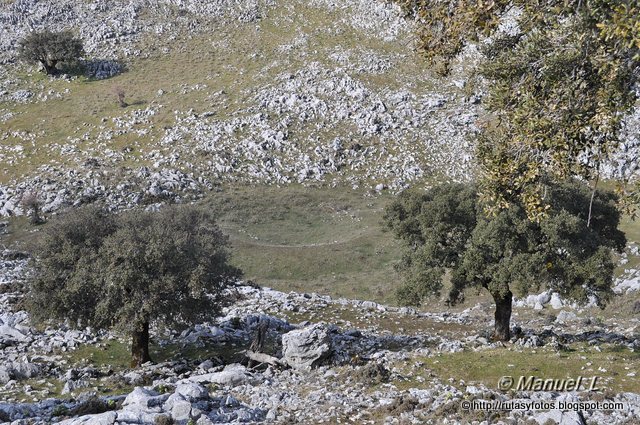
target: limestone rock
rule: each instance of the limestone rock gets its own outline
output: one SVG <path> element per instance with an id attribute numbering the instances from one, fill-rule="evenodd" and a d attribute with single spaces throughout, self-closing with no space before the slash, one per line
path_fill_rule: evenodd
<path id="1" fill-rule="evenodd" d="M 295 369 L 310 369 L 318 366 L 332 354 L 332 343 L 331 338 L 326 328 L 321 325 L 314 325 L 303 329 L 290 331 L 282 336 L 283 355 L 285 362 Z"/>

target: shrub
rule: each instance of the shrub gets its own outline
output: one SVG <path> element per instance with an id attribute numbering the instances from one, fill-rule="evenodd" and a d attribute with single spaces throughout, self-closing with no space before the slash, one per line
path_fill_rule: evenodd
<path id="1" fill-rule="evenodd" d="M 163 415 L 158 415 L 154 420 L 154 425 L 173 425 L 174 423 L 173 419 L 170 416 L 162 414 Z"/>
<path id="2" fill-rule="evenodd" d="M 28 212 L 30 223 L 35 225 L 43 223 L 44 221 L 41 215 L 41 211 L 43 203 L 37 192 L 30 192 L 22 195 L 21 203 L 24 209 Z"/>
<path id="3" fill-rule="evenodd" d="M 119 86 L 115 86 L 112 90 L 113 92 L 116 96 L 120 107 L 124 108 L 128 106 L 128 105 L 125 100 L 125 96 L 126 94 L 125 89 Z"/>

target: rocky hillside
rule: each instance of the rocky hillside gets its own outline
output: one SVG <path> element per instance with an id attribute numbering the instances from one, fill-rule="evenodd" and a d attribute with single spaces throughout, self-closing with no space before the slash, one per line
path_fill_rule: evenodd
<path id="1" fill-rule="evenodd" d="M 341 297 L 387 299 L 397 277 L 391 268 L 400 250 L 378 227 L 385 192 L 397 192 L 410 185 L 473 177 L 471 135 L 482 113 L 483 87 L 468 78 L 476 49 L 468 47 L 447 79 L 436 76 L 414 50 L 414 26 L 393 3 L 374 0 L 87 0 L 0 0 L 0 216 L 22 216 L 25 193 L 41 199 L 45 216 L 68 206 L 104 200 L 111 208 L 155 208 L 164 202 L 204 198 L 222 212 L 222 223 L 247 274 L 267 276 L 282 289 L 301 275 L 324 272 L 318 280 L 308 279 L 291 292 L 245 285 L 239 288 L 239 301 L 219 317 L 177 333 L 152 328 L 152 364 L 130 370 L 127 340 L 112 332 L 34 327 L 22 307 L 29 257 L 14 247 L 33 236 L 33 228 L 16 218 L 0 223 L 0 242 L 14 245 L 0 253 L 0 424 L 136 424 L 285 423 L 418 424 L 424 423 L 635 424 L 640 416 L 639 333 L 640 281 L 637 226 L 626 223 L 631 246 L 620 260 L 615 299 L 607 310 L 573 305 L 548 291 L 515 301 L 512 341 L 506 344 L 490 342 L 493 303 L 473 293 L 459 309 L 412 309 Z M 70 65 L 60 77 L 46 77 L 34 66 L 16 62 L 16 44 L 31 29 L 71 29 L 82 38 L 87 53 L 80 67 Z M 501 376 L 597 377 L 600 391 L 533 391 L 499 388 Z M 626 142 L 608 173 L 627 176 L 636 170 L 639 113 L 628 119 Z M 622 403 L 609 410 L 592 408 L 538 409 L 531 403 Z M 246 351 L 261 329 L 266 329 L 265 360 L 248 362 Z M 467 409 L 466 401 L 522 401 L 523 409 Z M 344 192 L 344 197 L 306 201 L 301 194 L 318 185 Z M 115 90 L 123 89 L 127 106 L 120 107 Z M 294 200 L 308 202 L 297 210 Z"/>
<path id="2" fill-rule="evenodd" d="M 3 36 L 0 42 L 0 160 L 0 215 L 20 214 L 19 198 L 26 192 L 39 192 L 49 211 L 65 205 L 104 199 L 116 208 L 152 203 L 162 198 L 197 197 L 223 180 L 275 184 L 322 182 L 329 185 L 349 185 L 397 191 L 416 181 L 469 178 L 472 149 L 467 136 L 481 113 L 482 86 L 468 80 L 467 68 L 473 65 L 474 48 L 469 48 L 456 64 L 450 78 L 436 78 L 414 50 L 413 23 L 405 20 L 396 5 L 370 0 L 350 0 L 338 3 L 322 0 L 163 1 L 149 2 L 144 0 L 79 2 L 68 1 L 4 0 L 0 15 Z M 86 44 L 85 77 L 70 69 L 64 78 L 46 78 L 36 69 L 15 63 L 16 44 L 28 31 L 44 29 L 73 29 Z M 636 170 L 638 114 L 628 119 L 627 141 L 609 172 L 628 175 Z M 114 88 L 124 89 L 128 107 L 119 108 Z"/>
<path id="3" fill-rule="evenodd" d="M 0 368 L 0 421 L 22 424 L 80 424 L 343 423 L 487 423 L 574 424 L 636 424 L 640 409 L 638 359 L 637 318 L 622 321 L 596 319 L 590 309 L 574 309 L 555 295 L 545 293 L 515 303 L 515 334 L 507 349 L 500 343 L 491 343 L 484 332 L 491 325 L 486 303 L 450 313 L 424 313 L 408 308 L 394 308 L 367 301 L 337 299 L 316 294 L 283 293 L 265 288 L 240 287 L 241 300 L 220 318 L 173 334 L 156 328 L 154 340 L 156 362 L 131 371 L 121 363 L 127 358 L 126 345 L 116 335 L 59 329 L 32 329 L 25 313 L 17 309 L 26 260 L 21 254 L 7 251 L 2 254 L 0 337 L 2 364 Z M 501 375 L 544 375 L 599 376 L 602 391 L 499 391 L 495 385 Z M 502 411 L 467 410 L 463 402 L 475 399 L 524 402 L 621 402 L 612 412 L 593 409 L 538 411 L 534 408 Z M 256 362 L 247 366 L 245 352 L 260 327 L 266 329 L 266 350 L 274 364 Z"/>
<path id="4" fill-rule="evenodd" d="M 161 1 L 38 2 L 34 0 L 9 3 L 0 13 L 3 36 L 0 46 L 0 122 L 1 157 L 0 215 L 20 214 L 19 197 L 25 192 L 39 192 L 49 210 L 102 197 L 118 208 L 179 196 L 195 197 L 222 181 L 277 184 L 322 182 L 326 184 L 399 190 L 413 181 L 433 178 L 468 178 L 471 147 L 464 135 L 473 130 L 482 94 L 468 88 L 461 65 L 451 80 L 436 79 L 413 50 L 413 28 L 395 5 L 367 0 L 341 2 L 288 0 L 275 2 Z M 14 61 L 16 42 L 30 29 L 69 28 L 80 34 L 86 45 L 87 76 L 46 77 Z M 112 88 L 124 88 L 128 107 L 119 108 Z"/>

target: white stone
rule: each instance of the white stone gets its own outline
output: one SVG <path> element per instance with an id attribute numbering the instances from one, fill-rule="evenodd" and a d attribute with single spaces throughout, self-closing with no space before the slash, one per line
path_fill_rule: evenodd
<path id="1" fill-rule="evenodd" d="M 564 303 L 560 297 L 558 293 L 553 293 L 551 296 L 550 303 L 551 307 L 555 309 L 559 309 L 563 307 Z"/>
<path id="2" fill-rule="evenodd" d="M 209 394 L 208 390 L 204 387 L 194 382 L 186 382 L 178 384 L 176 388 L 175 393 L 181 395 L 186 399 L 192 401 L 207 398 Z"/>

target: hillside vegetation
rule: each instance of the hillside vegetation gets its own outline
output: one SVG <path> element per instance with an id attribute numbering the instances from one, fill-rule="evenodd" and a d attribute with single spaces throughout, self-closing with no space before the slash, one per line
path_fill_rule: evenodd
<path id="1" fill-rule="evenodd" d="M 470 72 L 477 66 L 478 49 L 461 43 L 445 77 L 420 51 L 419 22 L 394 2 L 371 0 L 51 0 L 0 0 L 0 248 L 0 370 L 0 424 L 151 424 L 208 425 L 216 423 L 483 424 L 635 424 L 639 413 L 640 224 L 625 215 L 621 225 L 629 244 L 615 257 L 614 297 L 603 310 L 592 303 L 579 305 L 545 287 L 513 300 L 509 338 L 498 342 L 491 336 L 495 303 L 487 291 L 468 288 L 459 304 L 445 305 L 452 278 L 445 271 L 442 292 L 413 307 L 399 305 L 396 292 L 404 277 L 395 267 L 402 259 L 404 246 L 385 225 L 385 211 L 407 187 L 419 192 L 443 182 L 469 182 L 477 177 L 473 141 L 486 117 L 487 87 Z M 197 323 L 146 321 L 141 336 L 153 361 L 131 368 L 132 339 L 109 314 L 99 330 L 75 322 L 35 324 L 25 300 L 33 282 L 32 243 L 55 229 L 56 216 L 95 203 L 115 214 L 143 209 L 150 224 L 166 204 L 195 203 L 229 238 L 229 264 L 243 270 L 243 280 L 220 296 L 233 302 L 221 309 L 203 309 Z M 16 61 L 17 43 L 32 30 L 70 30 L 84 42 L 85 57 L 78 63 L 59 64 L 59 75 L 47 76 L 37 65 Z M 501 377 L 523 375 L 542 379 L 597 378 L 597 391 L 535 391 L 501 387 Z M 597 402 L 619 403 L 612 409 L 466 409 L 466 401 Z M 75 291 L 89 311 L 113 289 L 107 273 L 83 280 L 80 269 L 75 284 L 93 282 L 92 292 Z M 607 164 L 607 176 L 614 175 L 638 150 L 638 109 L 629 119 L 621 163 Z M 137 262 L 151 246 L 130 229 L 123 239 L 109 239 L 114 253 L 134 239 Z M 94 262 L 123 279 L 145 280 L 108 257 Z M 62 294 L 40 291 L 39 300 L 46 310 Z M 151 239 L 162 247 L 165 227 L 155 224 Z M 165 277 L 154 268 L 149 279 L 161 286 Z M 52 261 L 52 273 L 64 282 L 65 274 Z M 142 286 L 138 299 L 151 303 Z M 183 297 L 174 287 L 168 299 Z M 177 245 L 190 238 L 177 236 Z"/>

